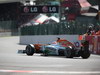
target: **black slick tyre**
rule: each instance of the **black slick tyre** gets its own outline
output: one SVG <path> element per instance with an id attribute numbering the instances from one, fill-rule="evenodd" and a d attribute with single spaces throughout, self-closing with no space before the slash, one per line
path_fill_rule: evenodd
<path id="1" fill-rule="evenodd" d="M 81 48 L 81 57 L 84 59 L 86 59 L 90 57 L 89 45 L 89 41 L 87 41 L 83 40 L 82 43 L 83 46 Z"/>
<path id="2" fill-rule="evenodd" d="M 82 51 L 81 56 L 83 59 L 86 59 L 90 57 L 90 52 L 88 51 Z"/>
<path id="3" fill-rule="evenodd" d="M 26 48 L 26 53 L 28 56 L 32 56 L 34 54 L 35 50 L 34 48 L 33 48 L 29 45 L 27 45 Z"/>

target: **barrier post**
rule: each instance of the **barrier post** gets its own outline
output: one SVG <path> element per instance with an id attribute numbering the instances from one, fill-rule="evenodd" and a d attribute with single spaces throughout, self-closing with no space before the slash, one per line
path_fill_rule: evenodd
<path id="1" fill-rule="evenodd" d="M 100 36 L 98 36 L 98 40 L 97 43 L 98 41 L 97 46 L 97 54 L 100 54 Z"/>
<path id="2" fill-rule="evenodd" d="M 93 51 L 93 53 L 97 54 L 97 50 L 98 40 L 98 36 L 94 36 L 94 43 L 93 48 L 94 46 Z"/>
<path id="3" fill-rule="evenodd" d="M 94 53 L 94 36 L 85 36 L 85 40 L 89 41 L 89 50 L 92 52 L 90 53 Z"/>

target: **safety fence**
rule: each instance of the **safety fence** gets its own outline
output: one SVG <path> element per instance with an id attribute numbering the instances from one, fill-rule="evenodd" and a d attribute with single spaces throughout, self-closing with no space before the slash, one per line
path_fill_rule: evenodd
<path id="1" fill-rule="evenodd" d="M 33 25 L 29 26 L 25 26 L 21 28 L 21 35 L 55 35 L 68 34 L 84 34 L 87 30 L 87 29 L 90 24 L 88 23 L 84 23 L 86 24 L 79 22 L 72 21 L 70 22 L 63 23 L 65 22 L 60 23 L 50 24 L 35 25 L 31 26 Z"/>
<path id="2" fill-rule="evenodd" d="M 3 35 L 16 35 L 18 34 L 18 29 L 17 22 L 15 21 L 10 21 L 12 20 L 8 21 L 0 21 L 0 33 L 1 37 Z M 6 33 L 7 34 L 5 34 L 5 33 Z M 11 34 L 9 34 L 9 33 L 10 33 Z"/>
<path id="3" fill-rule="evenodd" d="M 15 28 L 16 28 L 16 22 L 14 21 L 0 21 L 0 31 L 9 31 Z"/>

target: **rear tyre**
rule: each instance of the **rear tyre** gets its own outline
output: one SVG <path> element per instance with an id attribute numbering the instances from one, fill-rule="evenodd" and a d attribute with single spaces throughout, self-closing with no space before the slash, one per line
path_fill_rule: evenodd
<path id="1" fill-rule="evenodd" d="M 89 41 L 83 40 L 82 43 L 83 46 L 81 48 L 81 57 L 84 59 L 86 59 L 90 57 L 89 45 Z"/>
<path id="2" fill-rule="evenodd" d="M 33 48 L 29 45 L 27 45 L 26 48 L 26 53 L 28 56 L 32 56 L 34 54 L 35 50 L 34 48 Z"/>
<path id="3" fill-rule="evenodd" d="M 82 51 L 81 57 L 84 59 L 86 59 L 90 57 L 90 52 L 88 51 Z"/>

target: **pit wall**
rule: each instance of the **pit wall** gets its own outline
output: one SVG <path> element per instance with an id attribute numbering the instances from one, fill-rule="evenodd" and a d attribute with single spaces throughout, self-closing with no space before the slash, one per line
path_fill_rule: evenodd
<path id="1" fill-rule="evenodd" d="M 68 40 L 69 41 L 73 43 L 78 41 L 78 35 L 36 35 L 34 36 L 20 36 L 20 44 L 34 44 L 38 43 L 43 44 L 50 44 L 54 41 L 57 40 L 57 37 Z"/>

